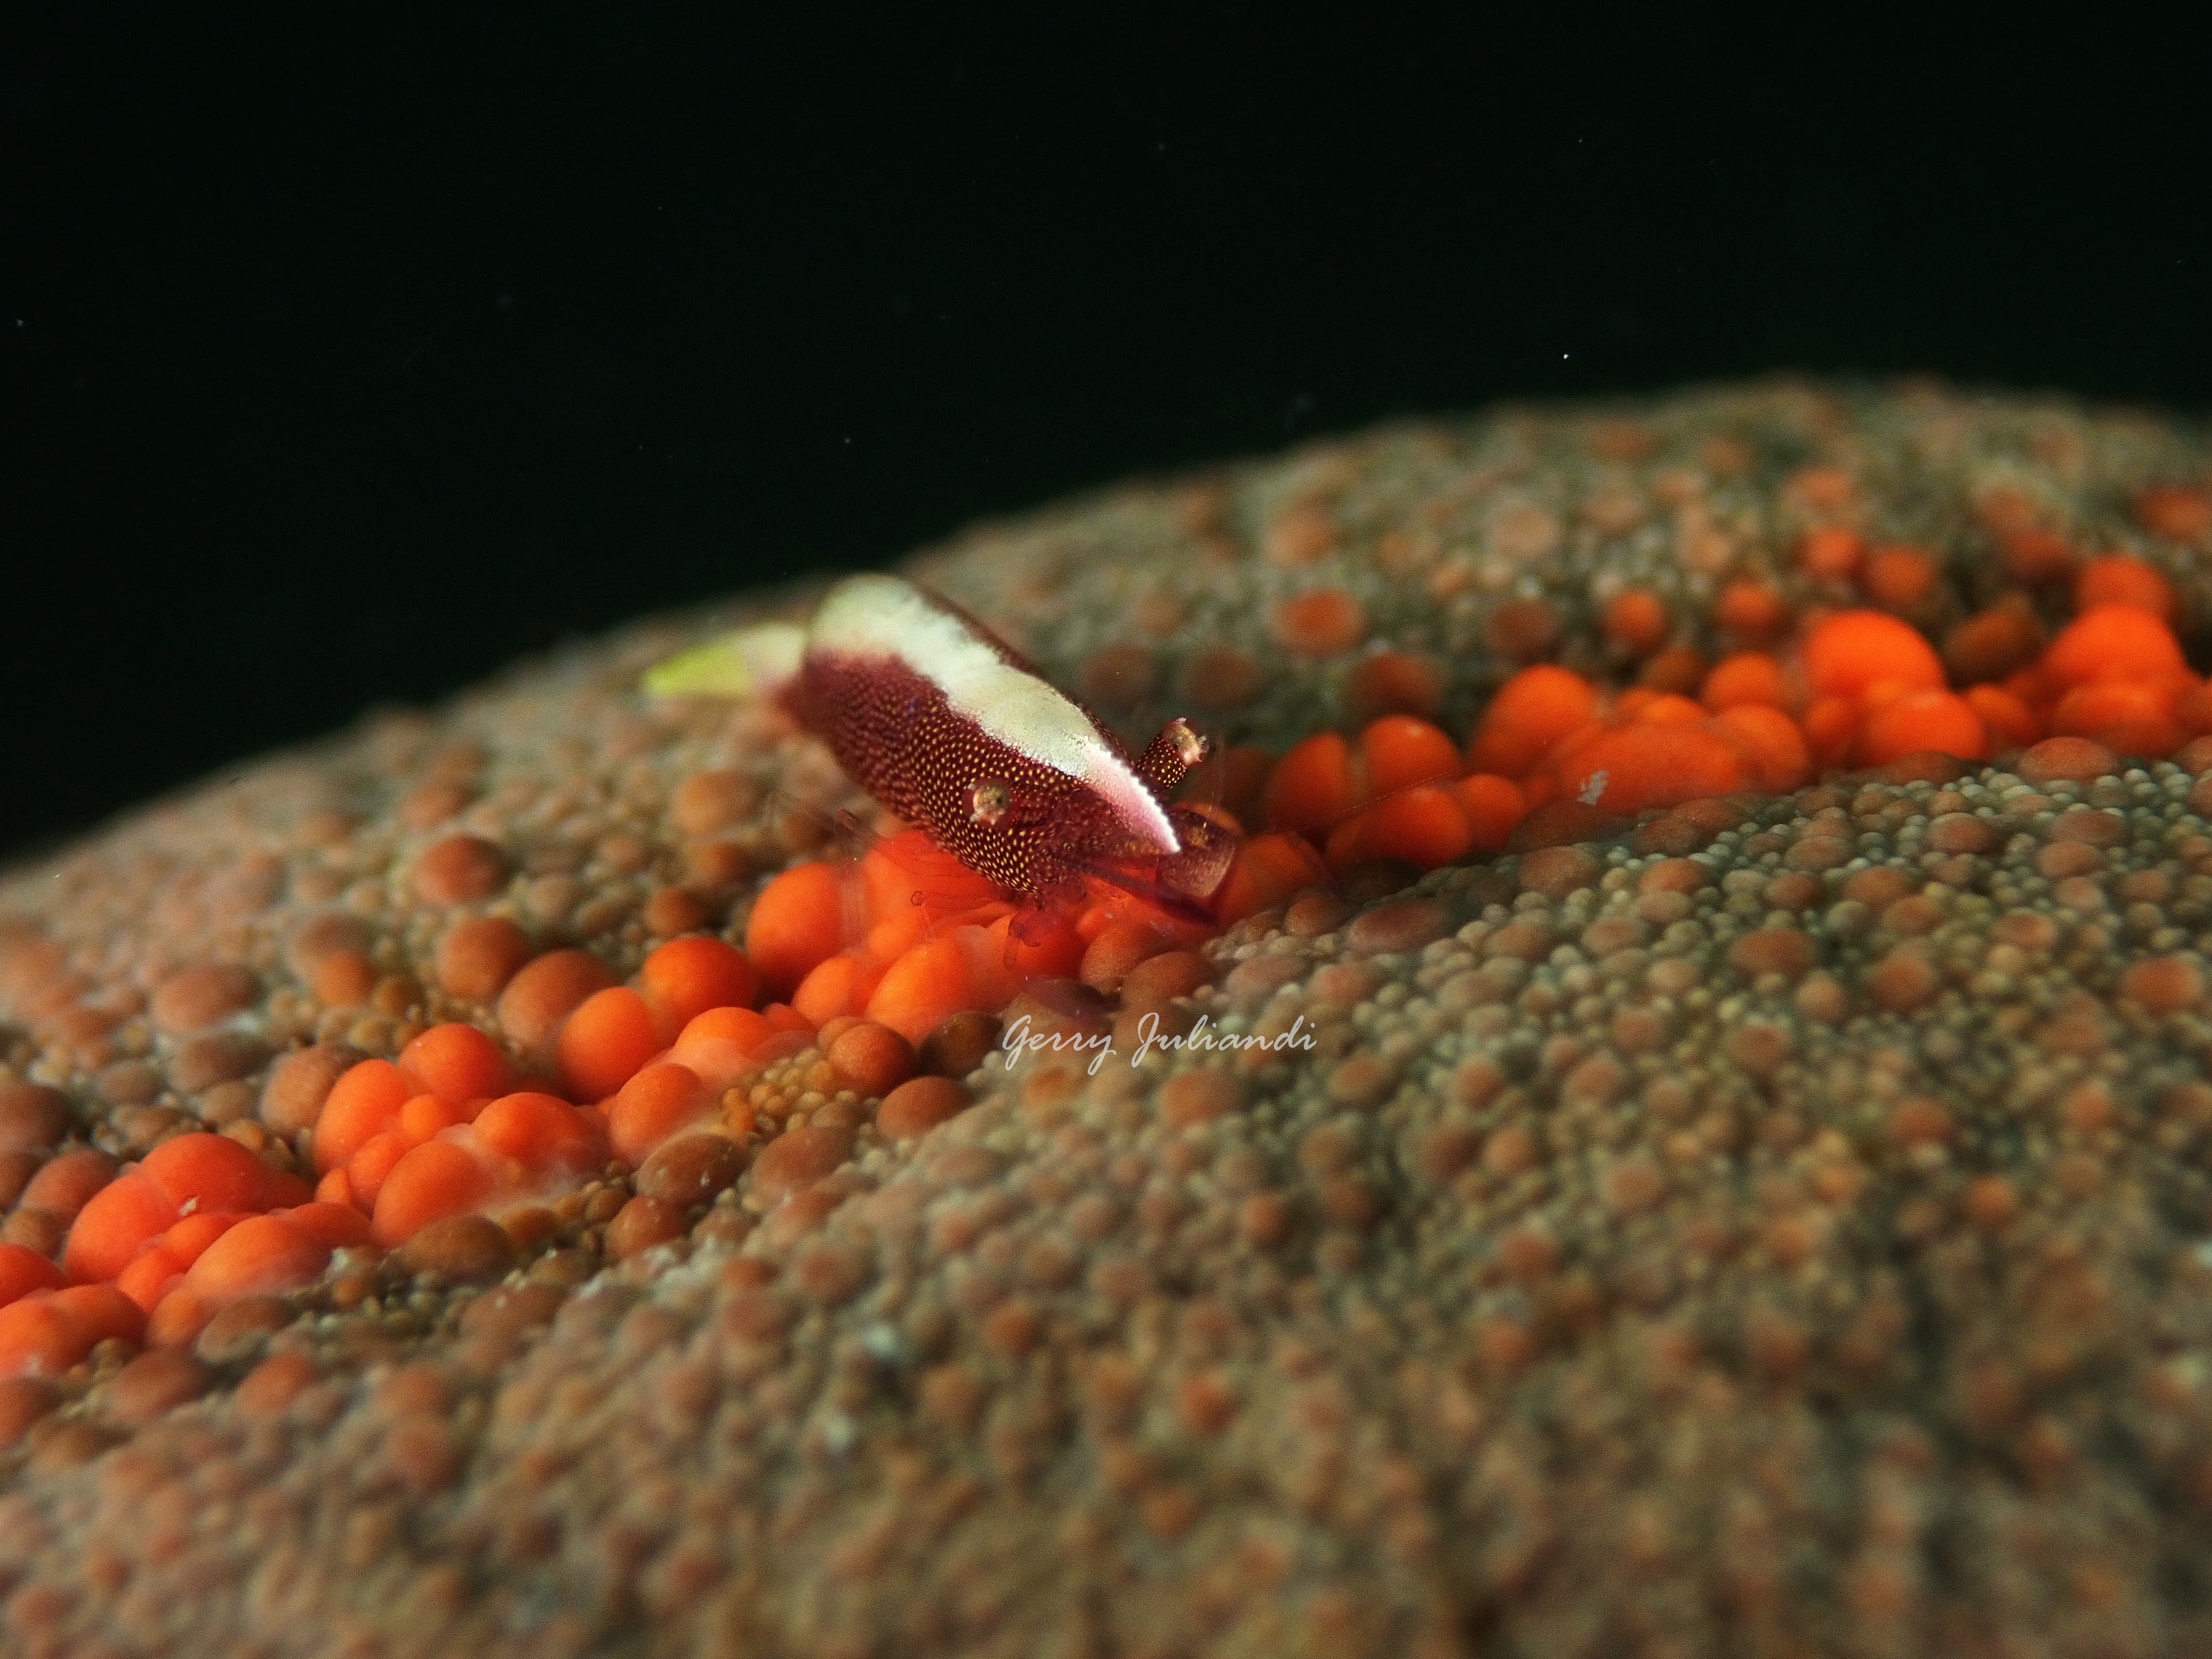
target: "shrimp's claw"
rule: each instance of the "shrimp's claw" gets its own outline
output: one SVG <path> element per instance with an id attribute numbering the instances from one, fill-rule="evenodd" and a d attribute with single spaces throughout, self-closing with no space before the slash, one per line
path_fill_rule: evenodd
<path id="1" fill-rule="evenodd" d="M 1198 806 L 1177 803 L 1167 810 L 1182 850 L 1158 860 L 1162 883 L 1172 890 L 1200 902 L 1212 897 L 1225 878 L 1242 836 L 1231 820 Z"/>
<path id="2" fill-rule="evenodd" d="M 647 696 L 659 699 L 690 696 L 739 698 L 773 694 L 798 673 L 805 645 L 805 630 L 791 623 L 764 623 L 722 635 L 653 665 L 642 677 L 641 688 Z"/>
<path id="3" fill-rule="evenodd" d="M 1202 763 L 1212 752 L 1212 743 L 1188 720 L 1179 716 L 1165 723 L 1134 763 L 1133 769 L 1163 799 L 1172 792 L 1190 771 Z"/>
<path id="4" fill-rule="evenodd" d="M 1231 824 L 1198 807 L 1179 804 L 1166 809 L 1181 848 L 1176 853 L 1096 855 L 1074 861 L 1081 872 L 1171 914 L 1195 921 L 1211 921 L 1209 901 L 1225 879 L 1241 836 Z"/>

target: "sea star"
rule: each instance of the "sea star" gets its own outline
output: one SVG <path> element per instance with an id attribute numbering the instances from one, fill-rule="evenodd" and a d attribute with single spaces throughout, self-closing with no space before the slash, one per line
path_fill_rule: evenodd
<path id="1" fill-rule="evenodd" d="M 801 1036 L 746 1084 L 747 1137 L 696 1165 L 612 1165 L 504 1228 L 466 1216 L 381 1258 L 347 1244 L 311 1289 L 233 1301 L 187 1345 L 100 1337 L 64 1376 L 0 1384 L 0 1616 L 25 1653 L 796 1653 L 2154 1655 L 2212 1650 L 2202 1564 L 2212 1542 L 2212 1196 L 2204 938 L 2212 903 L 2212 757 L 2130 766 L 2089 742 L 2000 767 L 1925 759 L 1462 862 L 1266 905 L 1208 944 L 1137 963 L 1113 1002 L 1031 997 L 1028 1030 L 1128 1037 L 1146 1012 L 1239 1036 L 1310 1030 L 1316 1047 L 1156 1052 L 1139 1066 L 1038 1053 L 1009 1066 L 971 1022 L 902 1097 L 877 1038 L 827 1054 Z M 1132 728 L 1187 712 L 1263 749 L 1417 704 L 1458 732 L 1527 664 L 1658 685 L 1799 610 L 1873 602 L 1939 638 L 2006 602 L 2049 632 L 2074 608 L 2083 556 L 2117 551 L 2160 573 L 2184 629 L 2212 616 L 2212 446 L 2193 428 L 2048 400 L 1771 386 L 1399 428 L 975 531 L 908 566 Z M 500 1032 L 514 1065 L 557 1066 L 562 1022 L 678 935 L 739 927 L 769 872 L 815 848 L 823 809 L 860 804 L 823 752 L 765 708 L 641 700 L 641 669 L 763 606 L 655 623 L 139 814 L 2 884 L 6 1240 L 58 1261 L 71 1218 L 131 1159 L 211 1127 L 280 1175 L 306 1168 L 333 1082 L 443 1021 Z"/>

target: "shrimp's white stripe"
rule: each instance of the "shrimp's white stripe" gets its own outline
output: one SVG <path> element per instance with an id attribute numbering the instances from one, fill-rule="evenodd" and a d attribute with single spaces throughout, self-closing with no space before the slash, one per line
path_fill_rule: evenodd
<path id="1" fill-rule="evenodd" d="M 994 738 L 1040 764 L 1077 777 L 1105 799 L 1131 831 L 1166 854 L 1182 851 L 1178 837 L 1158 802 L 1073 702 L 1046 681 L 1008 665 L 958 617 L 941 608 L 902 578 L 866 574 L 842 580 L 825 597 L 808 629 L 809 647 L 838 653 L 895 658 L 942 690 L 950 707 Z"/>

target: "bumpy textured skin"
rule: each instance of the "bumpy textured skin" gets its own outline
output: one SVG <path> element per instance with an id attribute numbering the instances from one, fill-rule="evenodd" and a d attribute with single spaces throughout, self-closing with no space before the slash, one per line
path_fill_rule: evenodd
<path id="1" fill-rule="evenodd" d="M 2182 1659 L 2212 1651 L 2212 1181 L 2206 945 L 2212 933 L 2212 780 L 2166 764 L 2075 784 L 2000 771 L 1830 782 L 1712 823 L 1692 816 L 1430 877 L 1406 894 L 1256 918 L 1206 950 L 1197 990 L 1164 1008 L 1237 1032 L 1314 1030 L 1317 1051 L 984 1070 L 962 1115 L 895 1143 L 813 1056 L 783 1064 L 763 1118 L 822 1130 L 768 1141 L 680 1251 L 608 1264 L 588 1213 L 574 1242 L 488 1289 L 427 1275 L 276 1307 L 180 1361 L 100 1359 L 38 1415 L 8 1395 L 0 1464 L 0 1650 L 27 1655 L 496 1655 L 1512 1656 L 1514 1659 Z M 1513 667 L 1532 601 L 1550 607 L 1553 656 L 1616 672 L 1593 613 L 1615 583 L 1650 586 L 1701 643 L 1717 583 L 1769 573 L 1793 604 L 1835 598 L 1790 562 L 1813 487 L 1872 538 L 1916 541 L 1941 562 L 1931 629 L 2002 586 L 1998 538 L 2029 523 L 2159 562 L 2199 623 L 2212 612 L 2212 525 L 2179 508 L 2212 484 L 2212 445 L 2198 428 L 2056 400 L 1777 386 L 1407 426 L 977 530 L 914 565 L 1130 730 L 1183 710 L 1273 748 L 1346 715 L 1362 658 L 1293 658 L 1271 641 L 1272 608 L 1321 582 L 1356 599 L 1376 641 L 1430 656 L 1455 727 Z M 668 928 L 734 923 L 789 847 L 775 798 L 859 804 L 826 749 L 764 708 L 643 703 L 641 670 L 769 605 L 630 629 L 420 715 L 384 716 L 314 750 L 237 769 L 0 879 L 0 1119 L 20 1127 L 52 1090 L 79 1132 L 126 1156 L 199 1121 L 292 1134 L 319 1042 L 387 1054 L 410 1023 L 493 1015 L 448 976 L 438 947 L 462 917 L 510 916 L 539 944 L 583 943 L 625 974 Z M 365 969 L 368 1001 L 325 1002 L 333 962 Z"/>

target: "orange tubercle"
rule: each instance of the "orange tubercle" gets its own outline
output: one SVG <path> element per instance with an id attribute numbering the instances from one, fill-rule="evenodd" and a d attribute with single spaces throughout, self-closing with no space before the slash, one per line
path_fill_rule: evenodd
<path id="1" fill-rule="evenodd" d="M 1731 793 L 1745 786 L 1744 770 L 1733 746 L 1702 725 L 1660 724 L 1634 726 L 1606 732 L 1578 747 L 1555 773 L 1561 797 L 1627 816 L 1653 807 Z"/>
<path id="2" fill-rule="evenodd" d="M 842 1015 L 858 1014 L 864 1010 L 885 970 L 872 957 L 842 951 L 817 964 L 793 993 L 794 1010 L 816 1027 Z"/>
<path id="3" fill-rule="evenodd" d="M 1747 580 L 1733 582 L 1723 589 L 1714 601 L 1713 619 L 1717 626 L 1743 639 L 1762 641 L 1776 636 L 1787 626 L 1790 614 L 1786 600 L 1773 587 L 1761 581 Z"/>
<path id="4" fill-rule="evenodd" d="M 1524 669 L 1507 681 L 1490 703 L 1470 742 L 1466 757 L 1468 770 L 1519 777 L 1531 769 L 1553 744 L 1596 717 L 1600 702 L 1598 691 L 1591 683 L 1565 669 L 1546 665 Z"/>
<path id="5" fill-rule="evenodd" d="M 1717 712 L 1742 705 L 1762 705 L 1779 708 L 1787 706 L 1789 693 L 1784 667 L 1778 659 L 1765 652 L 1745 652 L 1723 659 L 1707 674 L 1698 696 L 1705 708 Z"/>
<path id="6" fill-rule="evenodd" d="M 1330 872 L 1315 848 L 1301 834 L 1279 831 L 1261 834 L 1247 839 L 1238 848 L 1229 873 L 1215 899 L 1216 911 L 1225 923 L 1232 923 L 1286 900 L 1302 890 L 1329 883 Z"/>
<path id="7" fill-rule="evenodd" d="M 2057 685 L 2068 689 L 2101 681 L 2154 679 L 2187 672 L 2187 665 L 2170 628 L 2159 617 L 2132 604 L 2106 603 L 2083 612 L 2053 640 L 2040 662 L 2041 670 Z"/>
<path id="8" fill-rule="evenodd" d="M 473 1026 L 460 1023 L 446 1023 L 430 1028 L 410 1042 L 398 1056 L 398 1070 L 420 1089 L 453 1106 L 495 1097 L 513 1086 L 513 1069 L 505 1054 L 490 1037 Z"/>
<path id="9" fill-rule="evenodd" d="M 969 925 L 922 942 L 895 959 L 884 971 L 860 1012 L 917 1044 L 950 1016 L 962 1012 L 996 1010 L 1012 993 L 999 962 L 1003 946 L 984 928 Z"/>
<path id="10" fill-rule="evenodd" d="M 1460 746 L 1449 733 L 1427 720 L 1405 715 L 1386 715 L 1370 723 L 1360 734 L 1358 756 L 1364 766 L 1364 799 L 1378 799 L 1416 784 L 1452 780 L 1460 773 Z"/>
<path id="11" fill-rule="evenodd" d="M 110 1337 L 137 1342 L 145 1333 L 145 1316 L 137 1305 L 112 1284 L 93 1284 L 52 1290 L 35 1290 L 0 1309 L 0 1378 L 58 1375 L 84 1358 L 100 1341 Z"/>
<path id="12" fill-rule="evenodd" d="M 1522 786 L 1511 779 L 1485 773 L 1473 773 L 1453 787 L 1470 829 L 1472 851 L 1486 854 L 1502 851 L 1513 830 L 1534 804 Z"/>
<path id="13" fill-rule="evenodd" d="M 343 1074 L 332 1086 L 316 1121 L 313 1146 L 317 1170 L 326 1171 L 344 1164 L 366 1141 L 390 1127 L 404 1104 L 418 1090 L 392 1062 L 373 1059 L 362 1060 Z"/>
<path id="14" fill-rule="evenodd" d="M 748 921 L 744 951 L 766 990 L 773 995 L 787 998 L 813 968 L 836 953 L 847 941 L 845 885 L 839 869 L 819 861 L 799 865 L 773 878 L 755 902 Z"/>
<path id="15" fill-rule="evenodd" d="M 1665 604 L 1648 590 L 1635 587 L 1618 594 L 1601 614 L 1600 630 L 1605 639 L 1620 649 L 1638 656 L 1648 655 L 1663 644 L 1672 623 Z"/>
<path id="16" fill-rule="evenodd" d="M 279 1294 L 312 1282 L 320 1274 L 331 1253 L 331 1245 L 294 1224 L 281 1212 L 243 1218 L 208 1247 L 194 1262 L 186 1277 L 187 1286 L 217 1304 L 253 1295 Z"/>
<path id="17" fill-rule="evenodd" d="M 709 1087 L 695 1070 L 670 1060 L 649 1065 L 630 1079 L 608 1105 L 608 1135 L 616 1155 L 638 1165 L 662 1142 L 712 1113 L 719 1091 Z"/>
<path id="18" fill-rule="evenodd" d="M 64 1281 L 60 1269 L 47 1257 L 21 1244 L 0 1243 L 0 1307 L 36 1291 L 59 1289 Z"/>
<path id="19" fill-rule="evenodd" d="M 1857 574 L 1862 589 L 1874 604 L 1894 613 L 1916 611 L 1934 592 L 1939 574 L 1934 561 L 1923 550 L 1907 545 L 1888 545 L 1872 550 L 1866 556 Z"/>
<path id="20" fill-rule="evenodd" d="M 118 1176 L 90 1200 L 78 1214 L 65 1241 L 62 1264 L 70 1279 L 79 1282 L 111 1279 L 121 1273 L 143 1244 L 161 1234 L 177 1218 L 177 1206 L 135 1169 Z"/>
<path id="21" fill-rule="evenodd" d="M 1889 681 L 1911 689 L 1942 689 L 1945 683 L 1942 663 L 1929 641 L 1908 623 L 1879 611 L 1856 611 L 1833 614 L 1818 623 L 1807 636 L 1802 650 L 1810 686 L 1816 696 L 1856 696 L 1879 682 Z"/>
<path id="22" fill-rule="evenodd" d="M 1304 832 L 1320 829 L 1339 818 L 1358 804 L 1352 750 L 1347 740 L 1335 732 L 1323 732 L 1302 741 L 1283 757 L 1271 771 L 1261 800 L 1267 823 L 1280 828 Z"/>
<path id="23" fill-rule="evenodd" d="M 1392 794 L 1339 827 L 1329 839 L 1327 850 L 1328 865 L 1339 871 L 1376 860 L 1397 860 L 1427 869 L 1458 861 L 1474 847 L 1474 830 L 1464 805 L 1448 784 L 1422 783 Z"/>
<path id="24" fill-rule="evenodd" d="M 2082 614 L 2106 604 L 2130 605 L 2143 610 L 2170 626 L 2177 617 L 2178 604 L 2171 582 L 2159 568 L 2145 561 L 2124 555 L 2110 555 L 2088 561 L 2076 574 L 2073 596 L 2075 611 Z"/>
<path id="25" fill-rule="evenodd" d="M 433 1222 L 470 1212 L 492 1196 L 496 1184 L 491 1169 L 474 1152 L 451 1140 L 439 1139 L 411 1150 L 393 1169 L 376 1197 L 371 1231 L 374 1243 L 393 1249 Z"/>
<path id="26" fill-rule="evenodd" d="M 1957 694 L 1938 689 L 1910 691 L 1887 702 L 1869 714 L 1859 732 L 1855 757 L 1864 765 L 1881 765 L 1910 753 L 1933 750 L 1966 759 L 1985 759 L 1990 750 L 1987 728 L 1972 703 Z"/>
<path id="27" fill-rule="evenodd" d="M 1803 787 L 1814 775 L 1811 753 L 1802 730 L 1778 708 L 1748 702 L 1723 708 L 1708 722 L 1708 728 L 1737 750 L 1751 785 L 1768 793 L 1784 793 Z"/>
<path id="28" fill-rule="evenodd" d="M 1035 976 L 1062 977 L 1073 975 L 1080 963 L 1088 942 L 1083 938 L 1073 919 L 1062 915 L 1008 914 L 987 925 L 996 945 L 1000 957 L 1017 980 Z"/>
<path id="29" fill-rule="evenodd" d="M 779 1030 L 767 1013 L 745 1008 L 718 1008 L 702 1012 L 687 1024 L 668 1052 L 667 1060 L 687 1067 L 713 1086 L 724 1088 L 753 1067 L 752 1056 Z"/>
<path id="30" fill-rule="evenodd" d="M 639 974 L 641 993 L 655 1013 L 657 1025 L 665 1023 L 671 1036 L 699 1014 L 714 1008 L 750 1006 L 759 996 L 760 981 L 744 953 L 720 939 L 695 933 L 662 944 L 646 957 Z"/>
<path id="31" fill-rule="evenodd" d="M 2153 680 L 2101 680 L 2079 685 L 2059 700 L 2051 714 L 2051 728 L 2054 734 L 2091 738 L 2121 754 L 2162 755 L 2179 747 L 2191 735 L 2177 714 L 2182 697 L 2195 689 L 2197 683 L 2185 674 Z"/>
<path id="32" fill-rule="evenodd" d="M 1861 542 L 1856 533 L 1840 527 L 1826 527 L 1809 532 L 1799 543 L 1796 559 L 1801 568 L 1808 575 L 1831 581 L 1848 580 L 1856 573 L 1862 556 Z"/>
<path id="33" fill-rule="evenodd" d="M 629 987 L 611 987 L 594 993 L 566 1018 L 556 1041 L 555 1055 L 562 1081 L 574 1099 L 595 1101 L 611 1095 L 665 1046 L 666 1040 L 645 997 Z"/>
<path id="34" fill-rule="evenodd" d="M 1982 720 L 1990 737 L 1994 753 L 2024 748 L 2041 740 L 2047 733 L 2030 706 L 2012 693 L 1996 685 L 1978 684 L 1968 687 L 1962 696 Z"/>
<path id="35" fill-rule="evenodd" d="M 473 1136 L 477 1145 L 495 1156 L 512 1159 L 525 1177 L 580 1176 L 592 1173 L 605 1159 L 604 1131 L 580 1109 L 554 1096 L 523 1091 L 491 1102 L 471 1126 L 455 1133 Z"/>
<path id="36" fill-rule="evenodd" d="M 1358 645 L 1368 635 L 1366 611 L 1353 596 L 1338 587 L 1314 589 L 1285 600 L 1277 606 L 1273 617 L 1275 637 L 1289 648 L 1306 655 L 1322 657 L 1339 655 Z"/>

